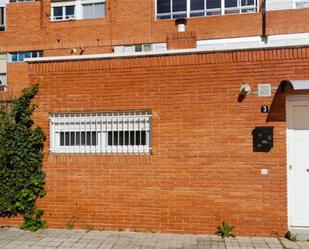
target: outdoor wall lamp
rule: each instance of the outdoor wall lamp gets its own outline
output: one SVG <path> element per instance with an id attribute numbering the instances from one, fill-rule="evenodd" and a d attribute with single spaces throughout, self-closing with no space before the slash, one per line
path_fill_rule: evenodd
<path id="1" fill-rule="evenodd" d="M 240 94 L 241 96 L 245 96 L 251 93 L 251 88 L 249 84 L 242 84 L 240 88 Z"/>
<path id="2" fill-rule="evenodd" d="M 180 32 L 184 32 L 186 31 L 187 19 L 185 18 L 179 18 L 175 20 L 175 23 L 177 27 L 179 33 Z"/>

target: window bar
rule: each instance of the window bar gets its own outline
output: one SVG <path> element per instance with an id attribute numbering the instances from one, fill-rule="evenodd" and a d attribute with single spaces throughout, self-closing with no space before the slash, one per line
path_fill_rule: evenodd
<path id="1" fill-rule="evenodd" d="M 139 133 L 138 141 L 139 139 L 138 144 L 138 152 L 140 152 L 141 146 L 141 121 L 139 116 L 138 119 L 138 135 Z"/>
<path id="2" fill-rule="evenodd" d="M 117 119 L 116 117 L 117 127 L 117 135 L 118 133 L 117 140 L 117 144 L 116 151 L 119 152 L 120 148 L 120 138 L 119 123 L 119 113 Z"/>
<path id="3" fill-rule="evenodd" d="M 79 141 L 79 152 L 81 152 L 81 142 L 82 138 L 80 137 L 82 137 L 81 130 L 81 115 L 79 115 L 79 125 L 78 126 L 79 138 L 80 136 Z"/>
<path id="4" fill-rule="evenodd" d="M 86 133 L 87 127 L 85 126 L 87 126 L 86 122 L 87 124 L 86 117 L 85 116 L 83 117 L 84 121 L 84 132 L 83 130 L 84 134 L 84 150 L 83 148 L 84 152 L 83 150 L 84 154 L 86 152 L 87 140 L 87 134 Z"/>
<path id="5" fill-rule="evenodd" d="M 129 116 L 128 121 L 128 142 L 127 153 L 129 153 L 131 148 L 131 141 L 130 138 L 131 140 L 130 136 L 131 138 L 130 131 L 131 120 Z"/>
<path id="6" fill-rule="evenodd" d="M 100 133 L 99 134 L 100 142 L 99 147 L 100 145 L 99 150 L 99 152 L 102 152 L 103 144 L 103 125 L 102 124 L 103 120 L 101 118 L 100 120 Z"/>
<path id="7" fill-rule="evenodd" d="M 143 145 L 144 151 L 145 152 L 146 152 L 147 142 L 147 130 L 146 132 L 147 128 L 147 120 L 145 116 L 144 119 L 144 129 L 143 130 L 145 134 L 145 145 Z"/>
<path id="8" fill-rule="evenodd" d="M 147 148 L 147 152 L 150 152 L 151 150 L 150 146 L 151 144 L 151 137 L 150 130 L 151 132 L 150 122 L 151 124 L 150 119 L 150 118 L 149 116 L 147 120 L 146 135 L 145 133 L 146 137 L 146 142 Z"/>
<path id="9" fill-rule="evenodd" d="M 134 118 L 133 132 L 133 141 L 134 139 L 133 143 L 134 147 L 133 146 L 134 149 L 134 153 L 136 149 L 136 121 Z"/>
<path id="10" fill-rule="evenodd" d="M 124 152 L 125 142 L 125 137 L 124 122 L 124 118 L 123 116 L 121 122 L 122 120 L 122 150 L 120 151 Z"/>
<path id="11" fill-rule="evenodd" d="M 70 151 L 71 149 L 71 145 L 70 147 L 71 139 L 70 124 L 68 120 L 67 122 L 67 130 L 66 128 L 67 132 L 65 133 L 68 133 L 68 143 L 66 143 L 66 145 L 68 152 L 72 152 Z"/>
<path id="12" fill-rule="evenodd" d="M 114 129 L 113 125 L 114 126 L 113 122 L 114 124 L 113 119 L 112 117 L 111 120 L 111 124 L 112 138 L 112 145 L 111 149 L 113 153 L 114 139 L 114 130 L 113 127 Z"/>
<path id="13" fill-rule="evenodd" d="M 108 133 L 109 129 L 108 128 L 108 117 L 106 117 L 105 123 L 106 127 L 105 131 L 107 138 L 107 140 L 105 142 L 105 148 L 109 149 L 108 148 L 109 143 L 108 138 L 109 140 Z"/>
<path id="14" fill-rule="evenodd" d="M 88 116 L 89 120 L 89 134 L 90 132 L 89 136 L 90 134 L 89 138 L 90 142 L 89 140 L 89 149 L 91 153 L 92 151 L 92 132 L 91 125 L 92 127 L 91 115 Z"/>
<path id="15" fill-rule="evenodd" d="M 97 128 L 97 114 L 96 112 L 95 125 L 95 134 L 96 140 L 98 140 L 97 134 L 99 134 Z M 95 141 L 95 143 L 94 147 L 95 145 L 94 149 L 96 150 L 94 150 L 96 154 L 97 152 L 98 143 L 99 141 Z"/>

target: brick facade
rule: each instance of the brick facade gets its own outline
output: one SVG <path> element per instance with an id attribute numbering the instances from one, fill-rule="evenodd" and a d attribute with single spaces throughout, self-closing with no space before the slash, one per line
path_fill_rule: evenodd
<path id="1" fill-rule="evenodd" d="M 50 1 L 42 0 L 43 1 L 20 3 L 11 3 L 7 5 L 7 25 L 5 32 L 0 32 L 0 53 L 37 50 L 43 50 L 45 56 L 72 55 L 72 48 L 76 49 L 73 55 L 81 54 L 81 47 L 84 54 L 111 53 L 114 45 L 150 43 L 166 42 L 177 30 L 174 20 L 155 20 L 154 1 L 132 0 L 121 2 L 116 0 L 106 1 L 106 17 L 101 19 L 55 22 L 50 22 Z M 262 34 L 262 13 L 189 18 L 186 31 L 194 33 L 197 40 L 239 37 L 258 36 Z M 305 21 L 309 11 L 308 9 L 276 11 L 267 12 L 267 35 L 309 32 L 309 28 Z M 22 63 L 15 63 L 8 66 L 12 70 L 8 74 L 8 93 L 0 92 L 0 96 L 18 94 L 23 87 L 29 84 L 27 75 L 19 72 Z M 128 9 L 134 11 L 128 14 Z M 192 47 L 191 43 L 186 46 Z"/>
<path id="2" fill-rule="evenodd" d="M 48 116 L 50 112 L 70 112 L 130 110 L 152 110 L 153 116 L 152 141 L 153 151 L 152 155 L 55 155 L 48 152 L 49 138 L 46 142 L 44 164 L 47 177 L 46 189 L 48 194 L 39 203 L 45 210 L 44 218 L 50 227 L 64 227 L 73 219 L 77 228 L 120 229 L 184 233 L 214 233 L 218 225 L 225 219 L 235 226 L 237 235 L 251 235 L 282 236 L 287 230 L 286 130 L 285 113 L 285 94 L 274 90 L 270 98 L 257 97 L 257 83 L 270 83 L 277 88 L 283 79 L 303 79 L 309 77 L 308 71 L 304 70 L 309 64 L 309 48 L 296 48 L 292 49 L 281 49 L 192 54 L 188 55 L 158 56 L 127 59 L 109 59 L 82 61 L 36 63 L 28 65 L 31 82 L 40 82 L 40 92 L 35 101 L 39 105 L 34 117 L 49 135 Z M 261 125 L 274 126 L 274 148 L 268 153 L 252 152 L 252 129 Z M 239 87 L 243 83 L 249 83 L 254 90 L 243 102 L 238 102 Z M 263 114 L 259 111 L 262 104 L 271 106 L 270 114 Z M 269 169 L 269 175 L 260 175 L 263 168 Z"/>
<path id="3" fill-rule="evenodd" d="M 257 97 L 257 84 L 270 83 L 277 88 L 283 79 L 308 79 L 309 48 L 284 48 L 277 49 L 173 55 L 161 55 L 144 57 L 34 63 L 8 63 L 9 90 L 0 96 L 19 94 L 22 88 L 36 82 L 40 83 L 40 91 L 35 101 L 38 105 L 34 117 L 47 136 L 45 149 L 44 166 L 47 175 L 46 184 L 47 196 L 38 202 L 45 211 L 44 219 L 49 227 L 63 228 L 74 221 L 74 228 L 85 228 L 186 233 L 214 233 L 224 219 L 236 227 L 236 235 L 282 236 L 287 230 L 287 192 L 285 95 L 274 89 L 270 98 Z M 43 50 L 45 56 L 72 55 L 72 48 L 76 48 L 75 54 L 111 53 L 113 45 L 168 42 L 168 48 L 193 48 L 196 40 L 233 37 L 257 36 L 262 34 L 261 13 L 193 18 L 188 21 L 186 34 L 175 34 L 176 28 L 174 21 L 170 20 L 155 21 L 153 1 L 132 0 L 122 1 L 107 1 L 107 18 L 100 20 L 84 20 L 53 23 L 49 21 L 50 5 L 49 1 L 9 4 L 7 10 L 7 31 L 0 34 L 0 52 Z M 65 155 L 49 153 L 49 112 L 124 111 L 129 110 L 151 110 L 153 115 L 152 140 L 153 153 L 149 155 Z M 305 20 L 309 9 L 271 12 L 267 13 L 267 34 L 285 34 L 309 31 L 309 26 L 299 20 Z M 274 126 L 275 138 L 274 148 L 268 153 L 252 152 L 252 129 L 261 125 Z M 237 101 L 241 83 L 249 83 L 254 91 L 241 102 Z M 1 225 L 15 225 L 21 223 L 19 218 L 1 220 Z M 259 111 L 262 104 L 271 106 L 270 114 L 263 114 Z M 269 175 L 261 175 L 261 169 L 269 169 Z"/>

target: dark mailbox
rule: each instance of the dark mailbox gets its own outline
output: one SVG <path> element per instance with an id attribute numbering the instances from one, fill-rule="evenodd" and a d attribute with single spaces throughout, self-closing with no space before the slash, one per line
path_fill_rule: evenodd
<path id="1" fill-rule="evenodd" d="M 253 132 L 253 145 L 254 151 L 261 152 L 266 152 L 270 151 L 273 146 L 273 127 L 256 127 Z"/>

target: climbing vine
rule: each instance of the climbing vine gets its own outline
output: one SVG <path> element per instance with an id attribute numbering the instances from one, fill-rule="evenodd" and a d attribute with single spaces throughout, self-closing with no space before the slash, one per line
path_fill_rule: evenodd
<path id="1" fill-rule="evenodd" d="M 22 95 L 12 104 L 12 110 L 8 113 L 4 108 L 0 108 L 0 217 L 11 217 L 20 214 L 24 217 L 24 222 L 21 226 L 22 229 L 26 229 L 31 231 L 35 231 L 45 226 L 41 218 L 43 211 L 36 207 L 36 200 L 45 195 L 44 188 L 44 183 L 45 175 L 42 169 L 44 134 L 40 127 L 35 126 L 31 116 L 36 106 L 31 103 L 38 91 L 38 85 L 35 85 L 22 91 Z"/>

